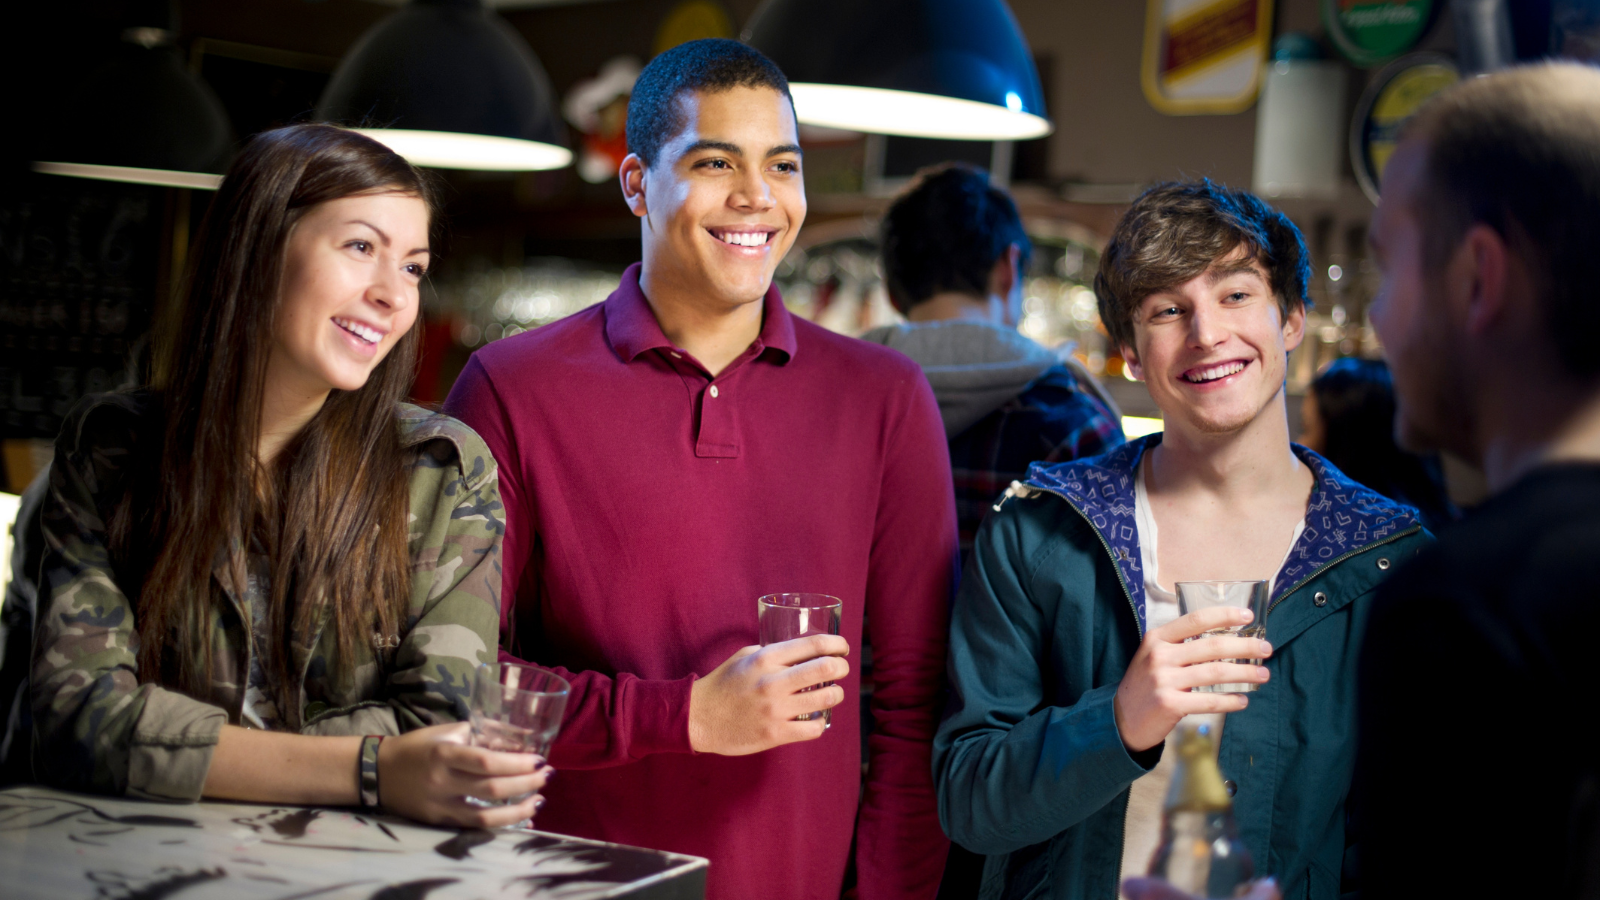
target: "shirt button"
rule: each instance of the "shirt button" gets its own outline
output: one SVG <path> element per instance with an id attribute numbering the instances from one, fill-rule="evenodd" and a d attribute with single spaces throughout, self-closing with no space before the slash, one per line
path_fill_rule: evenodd
<path id="1" fill-rule="evenodd" d="M 1315 606 L 1320 607 L 1324 607 L 1328 601 L 1328 597 L 1326 593 L 1318 591 L 1314 595 L 1313 601 Z"/>
<path id="2" fill-rule="evenodd" d="M 1230 798 L 1235 796 L 1237 789 L 1236 783 L 1232 780 L 1224 780 L 1224 787 L 1227 794 Z"/>
<path id="3" fill-rule="evenodd" d="M 676 359 L 681 359 L 682 355 L 674 351 L 669 351 L 671 356 Z"/>
<path id="4" fill-rule="evenodd" d="M 1381 570 L 1387 570 L 1390 568 L 1391 564 L 1390 560 L 1386 558 L 1381 558 L 1377 560 L 1377 567 Z"/>
<path id="5" fill-rule="evenodd" d="M 715 398 L 719 396 L 719 391 L 717 386 L 713 385 L 709 388 L 710 397 Z"/>

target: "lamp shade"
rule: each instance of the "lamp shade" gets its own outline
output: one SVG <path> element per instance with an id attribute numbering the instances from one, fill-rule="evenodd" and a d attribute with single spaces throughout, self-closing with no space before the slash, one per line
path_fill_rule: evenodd
<path id="1" fill-rule="evenodd" d="M 502 18 L 485 9 L 479 0 L 415 0 L 363 34 L 337 68 L 316 109 L 316 119 L 356 127 L 419 165 L 464 169 L 529 170 L 559 168 L 570 163 L 548 78 L 524 40 Z"/>
<path id="2" fill-rule="evenodd" d="M 755 12 L 743 38 L 768 56 L 787 74 L 799 120 L 807 124 L 874 133 L 951 139 L 1012 140 L 1041 137 L 1053 129 L 1047 118 L 1037 71 L 1018 24 L 1003 0 L 768 0 Z"/>
<path id="3" fill-rule="evenodd" d="M 130 28 L 97 69 L 87 75 L 78 91 L 59 106 L 63 113 L 40 141 L 36 171 L 118 181 L 187 187 L 214 187 L 232 152 L 231 129 L 223 106 L 208 86 L 184 67 L 164 28 Z"/>

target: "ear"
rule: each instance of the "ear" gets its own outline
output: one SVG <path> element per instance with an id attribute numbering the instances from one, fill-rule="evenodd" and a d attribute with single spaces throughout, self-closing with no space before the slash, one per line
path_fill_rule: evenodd
<path id="1" fill-rule="evenodd" d="M 1446 276 L 1451 285 L 1463 291 L 1466 302 L 1466 327 L 1469 334 L 1482 337 L 1497 329 L 1508 312 L 1510 303 L 1509 276 L 1510 251 L 1500 233 L 1485 225 L 1477 224 L 1468 229 L 1451 262 Z"/>
<path id="2" fill-rule="evenodd" d="M 988 284 L 990 296 L 1009 297 L 1016 286 L 1020 283 L 1021 249 L 1017 243 L 1010 244 L 996 261 L 989 275 Z"/>
<path id="3" fill-rule="evenodd" d="M 1141 382 L 1145 380 L 1142 369 L 1142 365 L 1139 361 L 1136 349 L 1131 345 L 1124 344 L 1119 346 L 1119 352 L 1129 371 L 1135 379 Z"/>
<path id="4" fill-rule="evenodd" d="M 1283 334 L 1286 353 L 1291 352 L 1297 348 L 1304 339 L 1305 329 L 1306 311 L 1303 303 L 1295 303 L 1283 320 Z"/>
<path id="5" fill-rule="evenodd" d="M 620 164 L 618 176 L 624 198 L 634 216 L 642 218 L 647 215 L 645 176 L 648 168 L 637 154 L 629 153 Z"/>

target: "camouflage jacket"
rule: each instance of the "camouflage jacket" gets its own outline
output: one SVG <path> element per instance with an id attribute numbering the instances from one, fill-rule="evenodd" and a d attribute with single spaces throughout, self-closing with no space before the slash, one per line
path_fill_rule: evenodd
<path id="1" fill-rule="evenodd" d="M 139 447 L 160 441 L 157 399 L 147 392 L 104 394 L 84 400 L 63 425 L 42 513 L 45 547 L 31 677 L 36 777 L 64 788 L 182 801 L 198 799 L 223 724 L 239 724 L 251 653 L 250 619 L 225 564 L 215 571 L 212 687 L 208 696 L 196 698 L 137 678 L 135 610 L 118 582 L 108 548 L 107 524 Z M 370 657 L 350 671 L 334 671 L 334 635 L 320 622 L 314 634 L 292 636 L 291 670 L 299 674 L 300 708 L 280 711 L 287 729 L 318 735 L 391 734 L 465 718 L 475 667 L 496 659 L 503 522 L 496 464 L 484 443 L 468 426 L 446 416 L 404 403 L 396 410 L 403 443 L 411 451 L 409 545 L 413 573 L 409 611 L 390 662 L 381 673 L 374 641 L 363 642 Z"/>

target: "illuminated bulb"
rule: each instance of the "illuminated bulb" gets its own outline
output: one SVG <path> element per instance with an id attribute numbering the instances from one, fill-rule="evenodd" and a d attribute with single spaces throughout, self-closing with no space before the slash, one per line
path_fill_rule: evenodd
<path id="1" fill-rule="evenodd" d="M 1026 140 L 1050 134 L 1052 127 L 1049 121 L 1039 116 L 1020 111 L 1021 99 L 1014 91 L 1006 95 L 1007 106 L 921 93 L 832 84 L 790 82 L 798 121 L 811 125 L 874 133 L 932 138 L 983 140 Z"/>
<path id="2" fill-rule="evenodd" d="M 572 161 L 572 151 L 555 145 L 513 138 L 452 132 L 397 129 L 353 129 L 382 143 L 415 165 L 457 169 L 508 171 L 546 170 L 564 167 Z"/>

